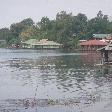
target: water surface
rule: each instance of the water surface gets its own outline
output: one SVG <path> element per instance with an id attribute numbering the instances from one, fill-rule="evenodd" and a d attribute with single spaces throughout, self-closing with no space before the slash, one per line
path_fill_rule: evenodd
<path id="1" fill-rule="evenodd" d="M 97 63 L 100 63 L 100 54 L 96 53 L 82 53 L 72 52 L 60 50 L 31 50 L 21 49 L 17 50 L 7 49 L 0 49 L 0 103 L 0 107 L 1 111 L 18 112 L 34 112 L 38 110 L 38 112 L 66 112 L 78 111 L 87 112 L 99 112 L 99 109 L 103 109 L 105 111 L 110 109 L 111 112 L 112 87 L 112 71 L 111 66 L 106 67 L 96 66 Z"/>

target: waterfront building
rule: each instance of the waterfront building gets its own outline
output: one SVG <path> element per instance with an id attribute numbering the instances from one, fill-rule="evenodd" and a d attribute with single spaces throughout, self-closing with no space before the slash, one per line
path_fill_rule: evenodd
<path id="1" fill-rule="evenodd" d="M 106 42 L 112 42 L 112 34 L 93 34 L 93 37 L 91 38 L 98 40 L 100 40 Z"/>
<path id="2" fill-rule="evenodd" d="M 101 64 L 112 64 L 112 43 L 111 43 L 106 46 L 99 49 L 96 49 L 101 52 Z"/>
<path id="3" fill-rule="evenodd" d="M 56 43 L 58 42 L 50 41 L 47 39 L 38 40 L 36 39 L 30 39 L 24 42 L 22 42 L 22 48 L 28 48 L 41 49 L 54 49 L 62 47 L 62 44 Z"/>
<path id="4" fill-rule="evenodd" d="M 110 34 L 93 34 L 93 38 L 97 40 L 107 39 L 105 38 L 110 37 Z"/>
<path id="5" fill-rule="evenodd" d="M 82 50 L 87 50 L 91 51 L 96 50 L 105 46 L 109 44 L 106 42 L 105 42 L 98 40 L 94 39 L 96 40 L 88 40 L 84 42 L 79 43 L 81 51 Z"/>

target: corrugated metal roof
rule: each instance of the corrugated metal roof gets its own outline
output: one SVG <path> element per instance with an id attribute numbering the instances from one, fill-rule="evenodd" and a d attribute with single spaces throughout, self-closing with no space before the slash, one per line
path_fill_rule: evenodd
<path id="1" fill-rule="evenodd" d="M 109 34 L 93 34 L 94 39 L 95 38 L 99 38 L 100 39 L 105 38 L 111 35 Z"/>
<path id="2" fill-rule="evenodd" d="M 80 45 L 83 46 L 90 46 L 94 45 L 95 47 L 95 45 L 100 46 L 105 46 L 109 43 L 98 40 L 87 40 L 89 41 L 81 42 Z"/>
<path id="3" fill-rule="evenodd" d="M 32 45 L 38 41 L 39 40 L 34 39 L 30 39 L 24 42 L 21 43 L 25 44 L 29 44 Z"/>
<path id="4" fill-rule="evenodd" d="M 58 46 L 63 45 L 56 42 L 52 41 L 48 41 L 48 39 L 43 39 L 39 41 L 35 39 L 31 39 L 22 43 L 24 43 L 24 44 L 37 45 L 56 45 Z"/>

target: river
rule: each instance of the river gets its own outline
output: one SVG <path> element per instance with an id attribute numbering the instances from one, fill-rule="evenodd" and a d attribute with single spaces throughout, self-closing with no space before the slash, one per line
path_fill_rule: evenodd
<path id="1" fill-rule="evenodd" d="M 19 49 L 0 49 L 0 112 L 57 112 L 112 112 L 112 67 L 110 66 L 106 67 L 102 66 L 97 66 L 98 63 L 100 63 L 100 53 L 92 53 L 88 52 L 84 53 L 66 51 L 62 50 L 41 50 Z"/>

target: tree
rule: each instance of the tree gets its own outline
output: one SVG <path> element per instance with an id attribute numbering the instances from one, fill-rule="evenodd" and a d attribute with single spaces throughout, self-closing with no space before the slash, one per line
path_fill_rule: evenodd
<path id="1" fill-rule="evenodd" d="M 77 46 L 79 38 L 80 39 L 87 39 L 91 37 L 95 33 L 112 33 L 112 22 L 109 21 L 108 16 L 109 15 L 104 15 L 102 11 L 99 11 L 95 18 L 88 20 L 87 16 L 84 14 L 80 13 L 75 16 L 71 13 L 67 13 L 66 11 L 62 11 L 58 13 L 57 12 L 56 18 L 53 20 L 51 20 L 47 17 L 42 17 L 42 18 L 35 26 L 35 24 L 31 18 L 27 18 L 18 23 L 11 24 L 10 29 L 6 28 L 2 29 L 0 29 L 0 38 L 6 39 L 8 44 L 17 43 L 21 43 L 21 41 L 24 41 L 32 38 L 39 39 L 48 38 L 46 39 L 52 40 L 58 42 L 62 44 L 66 47 L 72 48 Z"/>
<path id="2" fill-rule="evenodd" d="M 34 26 L 30 26 L 28 27 L 21 32 L 19 36 L 21 40 L 21 41 L 25 41 L 29 39 L 36 38 L 34 39 L 39 39 L 40 32 L 39 31 L 38 27 Z"/>
<path id="3" fill-rule="evenodd" d="M 19 43 L 17 44 L 21 43 L 21 38 L 19 37 L 22 31 L 26 29 L 28 29 L 26 28 L 34 25 L 34 24 L 33 20 L 30 18 L 26 18 L 28 19 L 25 19 L 22 21 L 18 23 L 14 24 L 13 23 L 10 27 L 10 31 L 12 36 L 12 41 L 10 42 L 15 43 Z"/>
<path id="4" fill-rule="evenodd" d="M 4 39 L 4 40 L 8 38 L 10 34 L 10 30 L 7 28 L 3 28 L 1 29 L 0 30 L 0 39 Z"/>
<path id="5" fill-rule="evenodd" d="M 97 18 L 101 18 L 102 19 L 103 18 L 103 14 L 101 10 L 100 10 L 97 15 Z"/>
<path id="6" fill-rule="evenodd" d="M 88 32 L 92 33 L 90 34 L 99 33 L 107 33 L 108 26 L 109 22 L 108 17 L 107 15 L 103 15 L 102 11 L 99 11 L 97 15 L 97 17 L 93 18 L 92 19 L 88 21 Z"/>
<path id="7" fill-rule="evenodd" d="M 34 21 L 30 18 L 26 18 L 28 19 L 24 19 L 23 21 L 19 22 L 25 26 L 33 26 L 34 25 Z"/>

